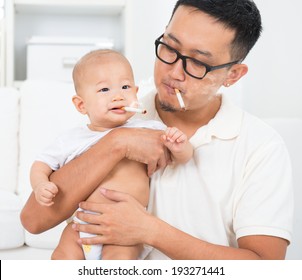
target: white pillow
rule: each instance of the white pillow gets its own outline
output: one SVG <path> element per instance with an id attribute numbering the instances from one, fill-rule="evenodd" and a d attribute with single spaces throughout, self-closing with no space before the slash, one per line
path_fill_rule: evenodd
<path id="1" fill-rule="evenodd" d="M 15 194 L 9 191 L 4 190 L 0 190 L 0 245 L 0 249 L 9 249 L 19 247 L 24 244 L 24 231 L 20 221 L 20 212 L 22 205 L 20 198 Z"/>
<path id="2" fill-rule="evenodd" d="M 18 148 L 19 110 L 19 93 L 17 90 L 10 88 L 0 88 L 0 101 L 1 105 L 0 116 L 1 125 L 0 144 L 0 180 L 1 184 L 0 188 L 3 190 L 8 190 L 12 192 L 16 192 L 17 178 Z"/>

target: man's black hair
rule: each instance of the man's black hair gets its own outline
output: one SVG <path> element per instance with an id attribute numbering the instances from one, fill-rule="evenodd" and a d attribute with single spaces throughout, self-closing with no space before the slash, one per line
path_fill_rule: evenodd
<path id="1" fill-rule="evenodd" d="M 180 6 L 186 6 L 196 8 L 196 10 L 200 10 L 214 18 L 219 22 L 225 25 L 225 27 L 235 30 L 235 36 L 232 44 L 231 55 L 234 60 L 238 59 L 243 60 L 256 43 L 260 36 L 262 30 L 261 17 L 259 10 L 252 0 L 178 0 L 172 13 L 172 18 L 176 10 Z"/>

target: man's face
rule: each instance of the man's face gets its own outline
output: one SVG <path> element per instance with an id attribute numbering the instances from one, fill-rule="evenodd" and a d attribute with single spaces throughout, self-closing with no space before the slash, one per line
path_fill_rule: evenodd
<path id="1" fill-rule="evenodd" d="M 202 12 L 198 11 L 191 7 L 180 6 L 176 11 L 168 26 L 167 27 L 162 41 L 182 54 L 196 59 L 212 66 L 223 64 L 231 61 L 230 46 L 235 34 L 233 30 L 227 29 L 213 18 Z M 228 67 L 210 72 L 201 80 L 189 76 L 183 69 L 183 63 L 180 58 L 176 63 L 170 65 L 156 59 L 154 71 L 155 82 L 158 92 L 159 102 L 172 109 L 180 110 L 179 106 L 175 93 L 174 88 L 178 88 L 183 93 L 183 97 L 187 110 L 198 110 L 207 105 L 209 100 L 213 97 L 224 82 L 228 73 Z"/>

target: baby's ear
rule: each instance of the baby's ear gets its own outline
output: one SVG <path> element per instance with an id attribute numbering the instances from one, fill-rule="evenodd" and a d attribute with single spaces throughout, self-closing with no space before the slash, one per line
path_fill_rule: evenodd
<path id="1" fill-rule="evenodd" d="M 87 110 L 86 110 L 84 101 L 83 100 L 80 96 L 76 95 L 72 97 L 72 101 L 77 110 L 82 114 L 87 114 Z"/>
<path id="2" fill-rule="evenodd" d="M 135 86 L 136 93 L 138 93 L 139 87 L 137 86 Z"/>

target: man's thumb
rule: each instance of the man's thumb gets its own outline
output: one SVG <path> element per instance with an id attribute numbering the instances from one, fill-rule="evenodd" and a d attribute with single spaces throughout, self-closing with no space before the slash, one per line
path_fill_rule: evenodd
<path id="1" fill-rule="evenodd" d="M 129 196 L 125 193 L 117 191 L 104 188 L 101 188 L 100 191 L 105 197 L 109 199 L 117 202 L 122 201 L 126 201 L 128 197 Z"/>

